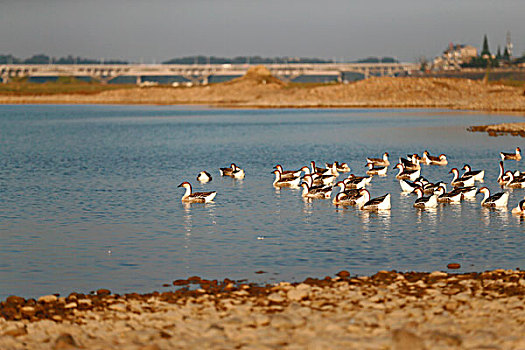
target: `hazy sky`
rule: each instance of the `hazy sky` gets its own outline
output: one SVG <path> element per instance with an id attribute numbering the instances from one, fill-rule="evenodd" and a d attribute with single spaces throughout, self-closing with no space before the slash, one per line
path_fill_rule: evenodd
<path id="1" fill-rule="evenodd" d="M 56 56 L 72 55 L 93 58 L 110 58 L 140 61 L 145 63 L 158 62 L 171 58 L 198 54 L 230 57 L 242 55 L 320 57 L 351 60 L 371 56 L 392 56 L 404 61 L 415 61 L 419 56 L 433 57 L 440 54 L 450 42 L 472 44 L 480 49 L 484 33 L 488 36 L 491 51 L 496 51 L 498 45 L 505 46 L 506 31 L 510 30 L 515 48 L 514 53 L 520 56 L 525 49 L 525 0 L 268 0 L 6 0 L 0 0 L 0 54 L 10 54 L 24 58 L 40 53 Z"/>

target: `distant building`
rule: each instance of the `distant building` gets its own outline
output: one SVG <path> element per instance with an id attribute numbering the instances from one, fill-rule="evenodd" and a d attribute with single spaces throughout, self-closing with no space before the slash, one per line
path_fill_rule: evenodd
<path id="1" fill-rule="evenodd" d="M 462 63 L 468 63 L 474 58 L 478 56 L 477 48 L 469 45 L 458 44 L 454 45 L 455 44 L 450 43 L 449 47 L 445 50 L 441 56 L 437 57 L 433 61 L 433 69 L 438 70 L 447 70 L 460 69 Z"/>

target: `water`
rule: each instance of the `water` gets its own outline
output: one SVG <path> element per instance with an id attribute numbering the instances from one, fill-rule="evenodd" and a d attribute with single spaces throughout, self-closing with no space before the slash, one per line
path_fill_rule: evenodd
<path id="1" fill-rule="evenodd" d="M 460 262 L 464 271 L 525 267 L 525 236 L 521 219 L 511 215 L 510 211 L 525 194 L 525 190 L 513 190 L 507 211 L 480 209 L 481 196 L 475 201 L 443 206 L 434 211 L 423 211 L 412 208 L 414 197 L 402 195 L 393 170 L 386 178 L 374 178 L 370 189 L 372 197 L 392 193 L 392 211 L 387 214 L 365 213 L 352 208 L 339 210 L 326 200 L 303 201 L 298 190 L 272 188 L 272 167 L 279 162 L 287 169 L 297 169 L 315 159 L 321 166 L 326 161 L 346 161 L 356 174 L 363 174 L 365 156 L 380 156 L 386 149 L 394 158 L 427 149 L 433 154 L 446 153 L 449 159 L 448 167 L 423 167 L 422 174 L 430 180 L 450 180 L 449 170 L 467 162 L 475 169 L 486 169 L 486 185 L 493 191 L 497 190 L 499 151 L 523 147 L 523 139 L 511 136 L 492 138 L 485 134 L 467 132 L 465 127 L 487 123 L 516 121 L 516 116 L 494 115 L 453 111 L 401 110 L 222 110 L 193 107 L 80 106 L 0 106 L 0 298 L 12 294 L 29 297 L 52 293 L 86 292 L 104 287 L 120 293 L 165 290 L 161 284 L 195 275 L 212 279 L 234 278 L 260 282 L 323 277 L 344 269 L 359 274 L 370 274 L 382 269 L 429 271 L 444 269 L 449 262 Z M 195 190 L 217 190 L 215 203 L 184 206 L 179 199 L 184 191 L 176 186 L 183 181 L 191 181 Z M 248 173 L 244 181 L 219 177 L 218 168 L 228 166 L 233 160 Z M 214 181 L 204 185 L 198 184 L 194 177 L 202 170 L 210 171 Z M 522 162 L 507 162 L 509 169 L 523 169 Z"/>

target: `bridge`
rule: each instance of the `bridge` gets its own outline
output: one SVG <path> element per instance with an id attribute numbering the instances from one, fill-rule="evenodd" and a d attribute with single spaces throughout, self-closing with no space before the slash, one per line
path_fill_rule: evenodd
<path id="1" fill-rule="evenodd" d="M 194 64 L 190 65 L 166 64 L 147 65 L 143 64 L 124 64 L 116 65 L 108 64 L 62 65 L 58 64 L 40 65 L 13 64 L 0 65 L 0 77 L 5 84 L 10 78 L 19 77 L 58 77 L 62 76 L 81 77 L 89 77 L 106 83 L 115 78 L 124 76 L 136 78 L 137 85 L 141 83 L 143 77 L 181 76 L 195 84 L 207 84 L 211 76 L 243 76 L 250 67 L 257 66 L 253 64 Z M 335 80 L 342 81 L 345 73 L 358 73 L 363 75 L 365 79 L 371 76 L 386 76 L 409 75 L 420 68 L 417 63 L 325 63 L 311 64 L 291 63 L 289 64 L 268 64 L 264 65 L 275 76 L 284 81 L 289 81 L 302 76 L 333 76 Z"/>

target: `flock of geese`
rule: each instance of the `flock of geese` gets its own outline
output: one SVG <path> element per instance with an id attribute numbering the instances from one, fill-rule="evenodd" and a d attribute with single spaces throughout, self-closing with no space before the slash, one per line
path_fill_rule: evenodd
<path id="1" fill-rule="evenodd" d="M 302 188 L 302 197 L 307 198 L 331 199 L 334 191 L 339 190 L 332 200 L 333 204 L 344 206 L 355 206 L 361 210 L 391 210 L 390 193 L 372 199 L 370 193 L 365 187 L 371 183 L 374 176 L 386 176 L 390 165 L 389 155 L 386 151 L 381 158 L 366 158 L 367 175 L 359 176 L 351 174 L 344 179 L 336 182 L 341 173 L 347 173 L 351 171 L 347 163 L 325 163 L 325 167 L 318 167 L 314 161 L 310 161 L 310 166 L 304 166 L 297 170 L 284 170 L 280 164 L 275 165 L 273 186 L 277 188 L 287 187 L 296 188 Z M 457 168 L 452 168 L 449 172 L 453 177 L 450 183 L 451 191 L 447 187 L 447 183 L 443 181 L 432 183 L 421 176 L 421 164 L 446 166 L 448 162 L 446 155 L 432 156 L 425 150 L 422 155 L 414 154 L 399 158 L 399 162 L 393 167 L 399 171 L 396 177 L 399 181 L 402 192 L 413 193 L 417 195 L 413 206 L 417 208 L 435 208 L 441 203 L 456 203 L 466 199 L 475 199 L 477 194 L 484 194 L 481 205 L 485 207 L 506 208 L 510 193 L 506 191 L 496 193 L 491 195 L 490 190 L 486 187 L 477 188 L 475 183 L 484 181 L 485 170 L 474 170 L 466 163 L 462 169 L 462 175 Z M 501 187 L 510 189 L 525 188 L 525 172 L 504 170 L 504 161 L 509 160 L 521 161 L 521 151 L 518 146 L 513 153 L 500 152 L 501 161 L 499 162 L 500 172 L 497 180 Z M 198 203 L 209 203 L 216 197 L 216 191 L 204 192 L 192 192 L 192 185 L 188 182 L 183 182 L 178 186 L 186 189 L 181 202 Z M 245 171 L 232 162 L 230 168 L 219 168 L 220 175 L 240 179 L 245 178 Z M 525 198 L 512 210 L 512 214 L 525 215 Z M 205 183 L 212 180 L 212 176 L 206 171 L 202 171 L 197 177 L 198 182 Z"/>

